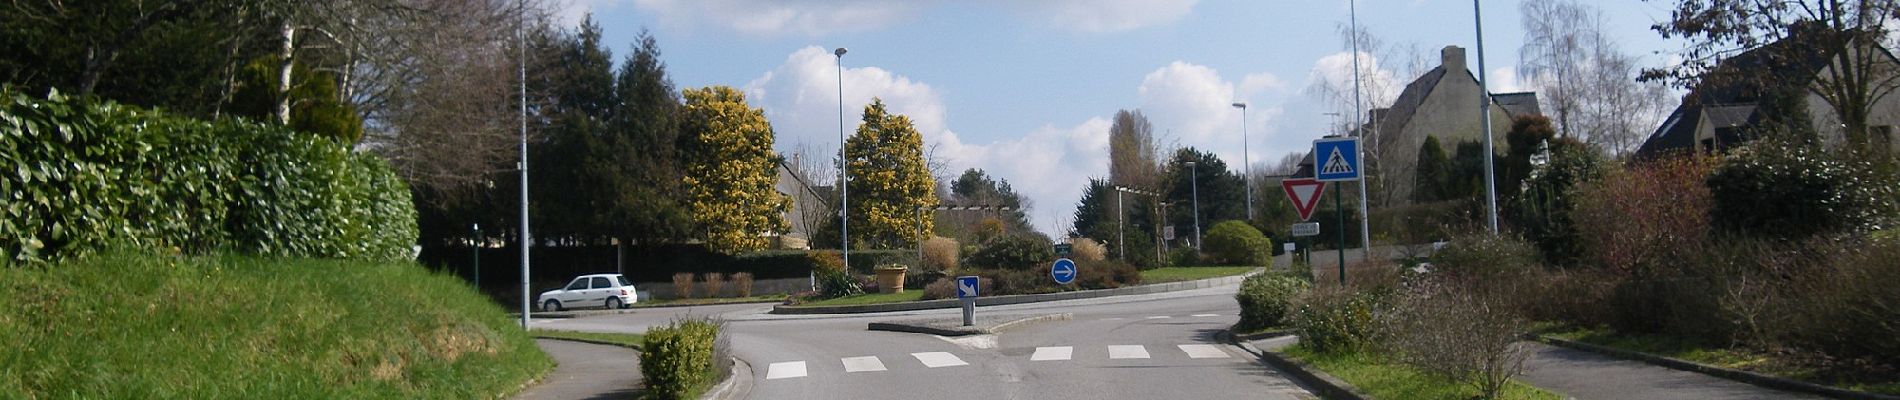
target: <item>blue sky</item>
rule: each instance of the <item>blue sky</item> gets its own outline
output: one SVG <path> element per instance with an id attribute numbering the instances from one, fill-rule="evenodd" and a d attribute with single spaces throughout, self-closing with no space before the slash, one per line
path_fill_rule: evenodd
<path id="1" fill-rule="evenodd" d="M 835 154 L 838 141 L 838 72 L 831 48 L 848 47 L 843 80 L 847 124 L 855 128 L 858 112 L 875 95 L 916 121 L 935 157 L 951 175 L 974 166 L 1006 180 L 1031 200 L 1030 221 L 1046 234 L 1064 233 L 1087 177 L 1106 175 L 1108 119 L 1119 109 L 1140 109 L 1151 118 L 1163 146 L 1192 146 L 1212 151 L 1236 169 L 1242 168 L 1242 113 L 1228 104 L 1247 101 L 1246 146 L 1256 167 L 1305 148 L 1329 129 L 1335 108 L 1311 93 L 1316 79 L 1349 83 L 1351 56 L 1336 28 L 1349 20 L 1347 0 L 962 0 L 573 0 L 562 14 L 569 25 L 591 12 L 620 58 L 640 29 L 648 29 L 657 37 L 672 78 L 681 89 L 719 84 L 740 88 L 773 122 L 780 150 L 790 153 L 802 144 L 819 154 Z M 1359 23 L 1388 47 L 1360 55 L 1369 98 L 1390 98 L 1416 76 L 1407 75 L 1409 60 L 1422 59 L 1427 69 L 1439 63 L 1439 49 L 1450 44 L 1467 48 L 1473 69 L 1477 64 L 1470 0 L 1370 0 L 1358 2 Z M 1611 35 L 1647 66 L 1664 66 L 1681 43 L 1666 42 L 1647 27 L 1668 16 L 1669 2 L 1633 0 L 1585 1 L 1603 11 Z M 1535 89 L 1515 73 L 1523 34 L 1517 0 L 1484 1 L 1486 62 L 1493 93 Z"/>

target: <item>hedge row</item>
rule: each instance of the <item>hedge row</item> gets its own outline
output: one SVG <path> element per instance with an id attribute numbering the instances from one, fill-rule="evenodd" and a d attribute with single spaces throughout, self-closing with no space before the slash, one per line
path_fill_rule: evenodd
<path id="1" fill-rule="evenodd" d="M 695 399 L 729 373 L 724 340 L 721 340 L 721 327 L 719 322 L 706 319 L 675 320 L 668 325 L 651 329 L 646 333 L 642 343 L 639 363 L 646 390 L 643 399 Z"/>
<path id="2" fill-rule="evenodd" d="M 407 259 L 418 234 L 408 188 L 383 161 L 371 155 L 353 152 L 330 140 L 274 126 L 229 120 L 208 122 L 112 103 L 68 98 L 55 92 L 42 99 L 0 88 L 0 172 L 0 196 L 4 196 L 4 218 L 0 218 L 0 257 L 17 262 L 41 262 L 114 244 L 195 253 L 226 249 L 265 255 L 365 259 Z"/>

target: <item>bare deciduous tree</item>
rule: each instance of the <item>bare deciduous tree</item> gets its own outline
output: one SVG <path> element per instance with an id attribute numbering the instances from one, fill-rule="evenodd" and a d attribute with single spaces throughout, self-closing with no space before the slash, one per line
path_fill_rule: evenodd
<path id="1" fill-rule="evenodd" d="M 1521 19 L 1525 30 L 1525 44 L 1520 49 L 1519 72 L 1537 88 L 1543 111 L 1554 116 L 1560 136 L 1579 138 L 1618 155 L 1632 151 L 1667 111 L 1669 99 L 1666 88 L 1658 84 L 1637 82 L 1638 68 L 1635 58 L 1620 51 L 1618 44 L 1605 33 L 1607 29 L 1601 11 L 1592 6 L 1571 0 L 1525 2 Z"/>
<path id="2" fill-rule="evenodd" d="M 1344 117 L 1345 131 L 1362 133 L 1365 144 L 1362 149 L 1368 169 L 1375 176 L 1379 175 L 1382 167 L 1379 160 L 1392 149 L 1404 142 L 1401 138 L 1381 135 L 1381 121 L 1360 113 L 1390 107 L 1404 89 L 1404 82 L 1417 77 L 1436 66 L 1415 43 L 1391 44 L 1374 35 L 1362 24 L 1357 31 L 1342 23 L 1338 28 L 1342 48 L 1351 51 L 1356 40 L 1359 52 L 1357 97 L 1352 64 L 1342 65 L 1344 71 L 1313 71 L 1314 78 L 1303 92 L 1327 104 L 1326 108 Z M 1390 205 L 1392 200 L 1386 195 L 1400 182 L 1377 178 L 1367 181 L 1371 202 L 1377 206 Z M 1362 128 L 1355 128 L 1360 122 L 1366 125 Z"/>

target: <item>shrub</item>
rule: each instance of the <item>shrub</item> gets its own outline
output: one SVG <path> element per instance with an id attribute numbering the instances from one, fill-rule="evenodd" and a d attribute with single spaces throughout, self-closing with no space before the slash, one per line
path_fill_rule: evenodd
<path id="1" fill-rule="evenodd" d="M 8 217 L 0 221 L 0 257 L 17 261 L 42 262 L 118 244 L 196 253 L 228 248 L 264 255 L 382 260 L 412 259 L 417 236 L 416 213 L 407 187 L 384 162 L 369 154 L 353 152 L 334 141 L 281 127 L 230 120 L 206 122 L 111 103 L 69 99 L 54 92 L 42 100 L 0 88 L 0 172 L 0 197 L 9 198 Z"/>
<path id="2" fill-rule="evenodd" d="M 732 274 L 732 278 L 738 297 L 750 297 L 752 294 L 752 289 L 754 277 L 752 273 L 746 272 Z"/>
<path id="3" fill-rule="evenodd" d="M 981 288 L 984 296 L 997 295 L 1008 295 L 1050 293 L 1060 291 L 1048 274 L 1046 270 L 1008 269 L 988 269 L 976 270 L 966 269 L 963 275 L 972 275 L 981 277 L 986 285 Z"/>
<path id="4" fill-rule="evenodd" d="M 1167 260 L 1167 265 L 1184 267 L 1191 266 L 1198 266 L 1203 264 L 1202 252 L 1192 247 L 1183 246 L 1169 250 Z"/>
<path id="5" fill-rule="evenodd" d="M 819 272 L 816 277 L 821 298 L 829 299 L 864 294 L 864 290 L 859 281 L 848 272 L 840 270 Z"/>
<path id="6" fill-rule="evenodd" d="M 840 252 L 834 251 L 815 251 L 806 253 L 806 256 L 814 269 L 814 273 L 822 274 L 828 272 L 842 272 L 847 268 Z"/>
<path id="7" fill-rule="evenodd" d="M 1521 373 L 1530 350 L 1517 342 L 1528 332 L 1528 325 L 1513 306 L 1512 283 L 1486 280 L 1464 280 L 1446 276 L 1422 281 L 1399 296 L 1398 306 L 1382 314 L 1385 334 L 1382 338 L 1403 363 L 1441 378 L 1474 386 L 1487 399 L 1496 398 L 1511 378 Z"/>
<path id="8" fill-rule="evenodd" d="M 1235 328 L 1240 331 L 1249 331 L 1283 325 L 1295 299 L 1312 287 L 1310 283 L 1297 277 L 1275 274 L 1257 274 L 1244 280 L 1235 298 L 1240 307 L 1240 319 Z"/>
<path id="9" fill-rule="evenodd" d="M 714 298 L 719 297 L 719 294 L 725 283 L 725 274 L 714 272 L 702 274 L 702 284 L 706 298 Z"/>
<path id="10" fill-rule="evenodd" d="M 997 237 L 985 242 L 965 260 L 967 265 L 982 268 L 998 268 L 1023 270 L 1036 268 L 1055 259 L 1053 248 L 1047 239 L 1035 234 L 1011 234 Z"/>
<path id="11" fill-rule="evenodd" d="M 1116 261 L 1098 261 L 1085 263 L 1077 262 L 1078 275 L 1075 279 L 1074 286 L 1078 288 L 1087 290 L 1116 288 L 1141 283 L 1141 273 L 1138 267 L 1124 262 Z"/>
<path id="12" fill-rule="evenodd" d="M 1900 186 L 1900 180 L 1870 162 L 1831 154 L 1815 146 L 1783 143 L 1772 140 L 1764 140 L 1731 152 L 1705 182 L 1713 197 L 1710 212 L 1715 226 L 1723 232 L 1751 236 L 1788 239 L 1796 239 L 1824 233 L 1870 231 L 1892 222 L 1896 208 L 1896 186 Z"/>
<path id="13" fill-rule="evenodd" d="M 956 240 L 943 237 L 933 237 L 923 242 L 922 251 L 921 269 L 912 272 L 918 273 L 934 271 L 946 274 L 954 273 L 957 267 L 957 261 L 959 254 L 959 245 Z"/>
<path id="14" fill-rule="evenodd" d="M 1704 183 L 1713 164 L 1707 159 L 1690 156 L 1658 160 L 1634 166 L 1622 171 L 1611 171 L 1601 180 L 1581 185 L 1574 197 L 1575 202 L 1571 217 L 1583 245 L 1587 261 L 1594 261 L 1597 266 L 1628 274 L 1644 274 L 1649 265 L 1700 247 L 1708 236 L 1709 189 Z"/>
<path id="15" fill-rule="evenodd" d="M 1243 265 L 1250 266 L 1266 264 L 1271 241 L 1259 231 L 1246 223 L 1238 220 L 1229 220 L 1217 223 L 1209 231 L 1204 241 L 1204 252 L 1214 263 L 1229 265 Z"/>
<path id="16" fill-rule="evenodd" d="M 1294 309 L 1292 323 L 1299 332 L 1301 343 L 1320 353 L 1339 354 L 1354 353 L 1369 349 L 1376 344 L 1379 333 L 1375 315 L 1385 308 L 1382 304 L 1385 296 L 1375 291 L 1355 291 L 1322 285 L 1319 289 L 1308 292 Z"/>
<path id="17" fill-rule="evenodd" d="M 956 298 L 956 283 L 954 278 L 950 277 L 943 277 L 923 287 L 923 291 L 922 300 L 930 300 Z M 993 295 L 994 287 L 994 282 L 991 278 L 985 277 L 979 277 L 979 290 L 981 295 L 988 296 Z"/>
<path id="18" fill-rule="evenodd" d="M 1782 314 L 1789 316 L 1786 329 L 1800 346 L 1816 349 L 1839 358 L 1867 358 L 1891 367 L 1900 367 L 1900 339 L 1900 325 L 1893 321 L 1900 321 L 1900 286 L 1893 283 L 1900 280 L 1900 242 L 1890 241 L 1842 244 L 1833 251 L 1832 261 L 1796 278 L 1785 292 L 1793 295 Z"/>
<path id="19" fill-rule="evenodd" d="M 645 335 L 641 348 L 640 367 L 647 398 L 658 399 L 695 399 L 725 374 L 723 357 L 726 353 L 721 323 L 707 319 L 675 320 L 667 326 L 650 329 Z"/>
<path id="20" fill-rule="evenodd" d="M 1430 259 L 1436 272 L 1466 279 L 1496 279 L 1503 276 L 1513 276 L 1540 268 L 1538 252 L 1528 243 L 1509 235 L 1473 234 L 1454 239 L 1451 243 L 1432 255 Z"/>
<path id="21" fill-rule="evenodd" d="M 1078 263 L 1100 261 L 1107 260 L 1107 255 L 1106 247 L 1101 243 L 1095 240 L 1087 238 L 1076 238 L 1071 241 L 1071 258 Z"/>
<path id="22" fill-rule="evenodd" d="M 693 288 L 693 282 L 694 276 L 690 273 L 677 273 L 672 276 L 672 283 L 675 290 L 675 295 L 681 299 L 688 299 L 692 298 Z"/>
<path id="23" fill-rule="evenodd" d="M 1526 239 L 1537 245 L 1547 261 L 1562 265 L 1569 265 L 1582 261 L 1584 254 L 1571 212 L 1575 207 L 1575 188 L 1584 183 L 1599 180 L 1606 170 L 1604 156 L 1593 147 L 1571 138 L 1560 138 L 1547 142 L 1548 146 L 1531 158 L 1532 168 L 1523 184 L 1523 189 L 1511 199 L 1505 214 L 1511 223 L 1522 230 Z"/>

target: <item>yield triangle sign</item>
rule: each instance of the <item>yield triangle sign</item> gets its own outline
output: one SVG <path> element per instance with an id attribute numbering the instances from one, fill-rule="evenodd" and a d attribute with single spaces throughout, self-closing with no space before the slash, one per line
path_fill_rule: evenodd
<path id="1" fill-rule="evenodd" d="M 1296 208 L 1302 221 L 1309 220 L 1324 191 L 1325 183 L 1310 178 L 1302 179 L 1287 179 L 1282 181 L 1283 190 Z"/>

